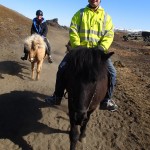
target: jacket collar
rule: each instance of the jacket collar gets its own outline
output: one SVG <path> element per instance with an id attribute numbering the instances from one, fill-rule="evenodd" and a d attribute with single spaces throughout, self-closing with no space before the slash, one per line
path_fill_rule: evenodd
<path id="1" fill-rule="evenodd" d="M 86 7 L 87 9 L 92 11 L 95 12 L 99 13 L 99 12 L 103 10 L 103 9 L 100 5 L 96 11 L 93 11 L 92 7 L 91 9 L 89 3 Z"/>

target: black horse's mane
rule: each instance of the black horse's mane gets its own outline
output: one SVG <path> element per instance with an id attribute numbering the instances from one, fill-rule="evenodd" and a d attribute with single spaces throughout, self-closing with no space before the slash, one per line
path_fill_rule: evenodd
<path id="1" fill-rule="evenodd" d="M 69 63 L 69 72 L 71 72 L 72 76 L 77 79 L 81 79 L 83 81 L 94 82 L 99 78 L 97 77 L 103 76 L 104 72 L 107 73 L 104 71 L 106 68 L 106 61 L 104 52 L 99 50 L 100 49 L 94 48 L 90 48 L 81 47 L 73 49 L 72 49 L 70 53 L 69 54 L 68 65 Z"/>

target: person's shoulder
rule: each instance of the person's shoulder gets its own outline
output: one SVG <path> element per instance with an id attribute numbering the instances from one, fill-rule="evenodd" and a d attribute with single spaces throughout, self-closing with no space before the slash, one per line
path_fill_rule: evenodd
<path id="1" fill-rule="evenodd" d="M 99 5 L 98 11 L 100 11 L 105 12 L 104 8 L 100 6 Z"/>
<path id="2" fill-rule="evenodd" d="M 102 13 L 103 11 L 103 15 L 104 14 L 108 17 L 110 17 L 109 13 L 105 11 L 105 9 L 104 8 L 100 6 L 98 10 L 100 10 L 98 11 Z"/>
<path id="3" fill-rule="evenodd" d="M 84 11 L 87 6 L 82 8 L 81 8 L 74 14 L 79 14 L 79 13 Z"/>
<path id="4" fill-rule="evenodd" d="M 42 18 L 42 23 L 45 24 L 46 23 L 46 19 L 44 18 Z"/>
<path id="5" fill-rule="evenodd" d="M 33 22 L 37 21 L 37 18 L 36 17 L 32 19 Z"/>
<path id="6" fill-rule="evenodd" d="M 88 5 L 85 7 L 80 9 L 80 11 L 88 11 L 89 10 L 89 6 Z"/>

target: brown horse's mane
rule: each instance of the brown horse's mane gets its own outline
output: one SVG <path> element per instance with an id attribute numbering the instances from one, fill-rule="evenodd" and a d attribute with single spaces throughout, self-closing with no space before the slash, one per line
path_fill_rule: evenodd
<path id="1" fill-rule="evenodd" d="M 73 49 L 72 49 L 70 53 L 69 52 L 70 57 L 69 59 L 69 63 L 68 63 L 70 67 L 69 68 L 69 73 L 70 71 L 73 76 L 74 74 L 74 78 L 79 79 L 79 77 L 82 81 L 89 82 L 94 82 L 99 79 L 98 78 L 103 76 L 103 70 L 106 70 L 106 62 L 107 56 L 104 52 L 99 50 L 100 49 L 94 48 L 90 48 L 81 47 Z"/>

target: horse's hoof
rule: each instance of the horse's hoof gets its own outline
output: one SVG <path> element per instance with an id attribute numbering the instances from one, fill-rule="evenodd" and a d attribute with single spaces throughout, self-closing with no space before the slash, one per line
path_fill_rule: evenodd
<path id="1" fill-rule="evenodd" d="M 81 138 L 78 140 L 82 143 L 86 144 L 86 137 L 82 138 Z"/>

